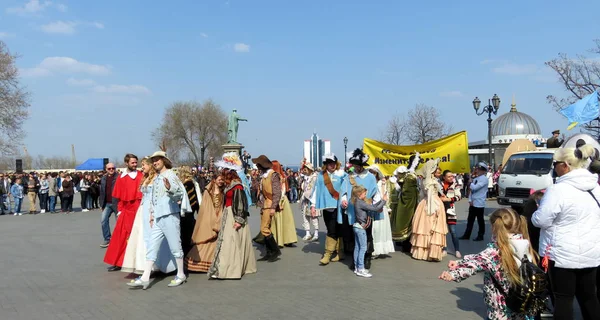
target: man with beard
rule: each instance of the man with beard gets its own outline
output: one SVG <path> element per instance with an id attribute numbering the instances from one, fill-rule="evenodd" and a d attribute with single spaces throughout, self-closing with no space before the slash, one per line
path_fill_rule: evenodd
<path id="1" fill-rule="evenodd" d="M 138 158 L 133 154 L 127 154 L 124 159 L 127 168 L 116 180 L 111 198 L 118 199 L 117 221 L 103 261 L 109 265 L 108 272 L 120 270 L 123 262 L 125 252 L 136 214 L 142 198 L 142 194 L 140 190 L 140 186 L 144 175 L 137 171 Z"/>
<path id="2" fill-rule="evenodd" d="M 266 248 L 266 255 L 257 261 L 266 261 L 273 262 L 278 260 L 281 252 L 272 234 L 270 229 L 272 217 L 276 212 L 279 206 L 282 194 L 282 177 L 272 169 L 273 164 L 266 155 L 262 155 L 251 160 L 258 168 L 262 175 L 262 179 L 260 187 L 259 198 L 257 206 L 261 209 L 261 221 L 260 232 L 264 239 L 264 244 Z"/>
<path id="3" fill-rule="evenodd" d="M 369 156 L 360 149 L 356 149 L 349 159 L 349 163 L 353 165 L 354 171 L 348 175 L 348 183 L 346 183 L 346 194 L 351 194 L 352 187 L 359 185 L 364 187 L 367 191 L 365 202 L 369 204 L 375 203 L 381 201 L 381 196 L 378 190 L 376 177 L 364 168 L 369 166 L 368 162 Z M 354 206 L 351 201 L 347 201 L 346 195 L 341 199 L 347 202 L 348 206 L 345 215 L 338 211 L 338 224 L 342 224 L 342 233 L 344 240 L 345 253 L 354 252 L 354 239 L 353 226 L 355 222 L 355 217 Z M 365 265 L 365 269 L 370 269 L 372 256 L 374 250 L 373 245 L 372 228 L 372 224 L 366 229 L 367 237 L 367 251 L 364 259 Z M 377 219 L 378 213 L 369 213 Z"/>

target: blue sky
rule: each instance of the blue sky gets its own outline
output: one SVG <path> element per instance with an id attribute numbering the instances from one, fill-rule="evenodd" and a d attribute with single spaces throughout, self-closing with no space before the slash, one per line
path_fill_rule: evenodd
<path id="1" fill-rule="evenodd" d="M 518 109 L 536 117 L 546 136 L 554 129 L 565 129 L 568 123 L 546 103 L 546 96 L 566 94 L 553 73 L 542 64 L 562 52 L 572 55 L 586 52 L 600 36 L 598 19 L 599 1 L 581 1 L 575 6 L 563 1 L 504 1 L 500 4 L 483 1 L 238 1 L 111 1 L 24 1 L 4 0 L 0 20 L 0 38 L 22 56 L 18 62 L 24 83 L 33 94 L 25 144 L 31 154 L 70 156 L 70 145 L 75 144 L 78 161 L 93 157 L 120 157 L 128 151 L 147 156 L 157 148 L 149 135 L 160 123 L 165 108 L 173 101 L 212 98 L 228 112 L 234 108 L 250 121 L 240 124 L 239 139 L 254 156 L 264 153 L 287 164 L 298 164 L 302 156 L 302 142 L 316 130 L 322 138 L 331 140 L 333 151 L 342 156 L 344 135 L 349 138 L 349 149 L 360 147 L 365 137 L 378 139 L 390 115 L 404 113 L 419 102 L 435 106 L 456 131 L 467 130 L 471 141 L 484 139 L 488 131 L 485 119 L 474 114 L 471 102 L 475 96 L 485 101 L 496 92 L 502 99 L 501 112 L 508 112 L 514 93 Z M 272 125 L 272 131 L 264 130 L 265 120 Z"/>

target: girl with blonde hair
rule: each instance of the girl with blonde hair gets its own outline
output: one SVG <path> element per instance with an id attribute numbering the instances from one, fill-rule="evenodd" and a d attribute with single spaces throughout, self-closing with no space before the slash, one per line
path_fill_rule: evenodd
<path id="1" fill-rule="evenodd" d="M 123 264 L 121 271 L 131 273 L 142 274 L 145 269 L 147 248 L 149 244 L 150 231 L 152 227 L 150 219 L 152 188 L 152 184 L 157 175 L 152 163 L 151 157 L 146 157 L 141 160 L 142 166 L 143 178 L 140 187 L 142 194 L 142 200 L 137 212 L 125 253 Z M 164 241 L 161 248 L 158 258 L 154 265 L 153 270 L 155 271 L 159 270 L 164 273 L 169 273 L 176 270 L 175 261 L 170 254 L 167 242 Z"/>
<path id="2" fill-rule="evenodd" d="M 489 218 L 492 225 L 492 241 L 485 250 L 477 254 L 467 255 L 461 260 L 449 262 L 448 267 L 451 271 L 444 271 L 439 278 L 446 281 L 460 282 L 480 272 L 485 272 L 484 279 L 484 300 L 487 307 L 487 319 L 533 319 L 536 313 L 526 314 L 512 312 L 506 305 L 506 298 L 501 292 L 509 292 L 510 288 L 523 284 L 519 272 L 522 257 L 526 256 L 530 261 L 537 263 L 537 257 L 530 244 L 526 218 L 517 214 L 514 210 L 507 208 L 502 208 L 495 211 Z"/>

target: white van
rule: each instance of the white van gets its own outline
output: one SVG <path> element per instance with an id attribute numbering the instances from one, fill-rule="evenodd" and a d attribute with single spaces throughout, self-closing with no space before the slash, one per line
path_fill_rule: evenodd
<path id="1" fill-rule="evenodd" d="M 510 156 L 503 168 L 500 176 L 498 180 L 498 188 L 499 194 L 497 198 L 498 205 L 511 205 L 515 210 L 519 211 L 530 196 L 531 190 L 538 190 L 545 189 L 553 184 L 555 179 L 555 174 L 553 168 L 553 158 L 554 152 L 558 149 L 545 149 L 545 150 L 517 152 Z"/>

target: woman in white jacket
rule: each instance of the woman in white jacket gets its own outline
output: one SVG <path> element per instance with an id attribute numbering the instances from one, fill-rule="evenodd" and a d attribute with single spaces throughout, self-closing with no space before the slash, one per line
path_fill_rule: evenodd
<path id="1" fill-rule="evenodd" d="M 554 155 L 554 168 L 558 177 L 555 184 L 548 188 L 537 211 L 533 214 L 532 223 L 541 229 L 539 249 L 549 258 L 549 272 L 555 299 L 555 308 L 554 319 L 573 319 L 573 298 L 576 297 L 581 308 L 584 319 L 597 319 L 600 314 L 600 305 L 596 293 L 596 278 L 597 268 L 600 264 L 600 202 L 600 188 L 598 184 L 598 176 L 587 171 L 591 156 L 596 153 L 592 146 L 583 146 L 578 149 L 568 148 L 558 149 Z"/>

